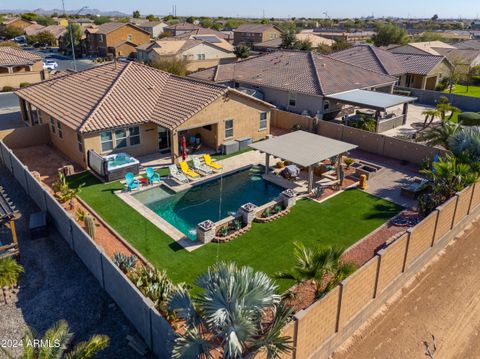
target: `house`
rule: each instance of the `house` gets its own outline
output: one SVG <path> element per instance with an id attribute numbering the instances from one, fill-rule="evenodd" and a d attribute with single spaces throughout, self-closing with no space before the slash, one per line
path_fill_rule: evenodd
<path id="1" fill-rule="evenodd" d="M 2 23 L 2 27 L 12 27 L 17 28 L 23 31 L 28 27 L 34 24 L 35 24 L 35 22 L 23 19 L 19 17 L 15 17 L 13 18 L 9 18 L 5 19 Z"/>
<path id="2" fill-rule="evenodd" d="M 420 54 L 412 54 L 392 53 L 383 49 L 370 45 L 358 45 L 329 55 L 336 59 L 360 66 L 369 70 L 378 72 L 398 78 L 398 85 L 408 87 L 434 90 L 439 82 L 444 78 L 449 78 L 452 70 L 452 66 L 446 58 L 440 55 Z"/>
<path id="3" fill-rule="evenodd" d="M 313 52 L 287 51 L 277 51 L 235 63 L 216 66 L 208 69 L 191 74 L 188 76 L 250 91 L 254 90 L 259 97 L 281 109 L 293 112 L 314 115 L 327 119 L 336 117 L 343 108 L 328 97 L 333 94 L 362 89 L 371 89 L 391 93 L 398 78 L 384 74 Z"/>
<path id="4" fill-rule="evenodd" d="M 455 47 L 459 49 L 467 49 L 480 50 L 480 40 L 469 40 L 461 42 L 455 44 Z"/>
<path id="5" fill-rule="evenodd" d="M 168 27 L 168 24 L 165 23 L 160 21 L 146 21 L 148 22 L 143 22 L 137 25 L 140 28 L 150 33 L 151 38 L 157 39 L 164 31 L 165 27 Z"/>
<path id="6" fill-rule="evenodd" d="M 351 32 L 334 30 L 326 30 L 321 28 L 317 28 L 313 30 L 314 34 L 321 36 L 325 38 L 344 41 L 351 44 L 362 43 L 372 39 L 372 38 L 376 33 L 373 31 L 364 31 L 360 30 Z"/>
<path id="7" fill-rule="evenodd" d="M 237 44 L 243 43 L 249 46 L 253 47 L 253 45 L 259 43 L 263 43 L 269 40 L 273 40 L 281 37 L 282 32 L 277 26 L 270 24 L 243 24 L 234 30 L 234 45 L 239 45 Z"/>
<path id="8" fill-rule="evenodd" d="M 296 35 L 297 41 L 308 41 L 311 43 L 313 50 L 322 47 L 322 46 L 331 47 L 335 44 L 335 40 L 329 39 L 319 36 L 315 35 L 312 33 L 300 33 Z M 282 38 L 278 38 L 260 43 L 254 45 L 254 50 L 261 51 L 274 51 L 280 49 L 282 42 Z"/>
<path id="9" fill-rule="evenodd" d="M 191 35 L 193 31 L 197 34 L 212 34 L 224 40 L 225 36 L 222 32 L 212 29 L 207 29 L 195 24 L 188 23 L 184 22 L 186 23 L 181 23 L 173 25 L 168 26 L 164 28 L 164 31 L 169 33 L 173 36 L 178 36 L 186 34 Z"/>
<path id="10" fill-rule="evenodd" d="M 45 26 L 35 23 L 29 26 L 24 29 L 25 35 L 28 36 L 34 35 L 42 31 L 45 27 Z"/>
<path id="11" fill-rule="evenodd" d="M 54 45 L 58 47 L 61 40 L 64 35 L 67 31 L 68 30 L 64 27 L 60 25 L 54 25 L 44 26 L 36 24 L 30 26 L 25 29 L 26 35 L 29 36 L 36 35 L 43 32 L 47 32 L 52 34 L 55 38 L 57 43 Z"/>
<path id="12" fill-rule="evenodd" d="M 134 56 L 138 45 L 146 43 L 150 40 L 150 33 L 132 24 L 126 23 L 109 22 L 96 27 L 86 29 L 86 46 L 88 54 L 94 54 L 98 56 L 104 57 L 108 54 L 113 54 L 114 57 L 127 56 Z"/>
<path id="13" fill-rule="evenodd" d="M 133 156 L 153 155 L 165 152 L 175 161 L 180 157 L 179 144 L 184 136 L 200 138 L 202 146 L 216 150 L 226 141 L 249 137 L 256 141 L 266 138 L 270 132 L 270 111 L 273 106 L 234 89 L 189 78 L 179 77 L 136 62 L 106 64 L 73 74 L 56 78 L 17 91 L 22 117 L 29 126 L 38 122 L 49 126 L 51 143 L 73 161 L 86 168 L 87 151 L 93 150 L 102 156 L 113 152 L 125 152 Z"/>
<path id="14" fill-rule="evenodd" d="M 446 57 L 456 68 L 459 72 L 468 73 L 470 68 L 480 65 L 480 49 L 435 49 L 440 53 Z"/>
<path id="15" fill-rule="evenodd" d="M 455 47 L 451 45 L 441 41 L 430 41 L 428 42 L 421 42 L 409 43 L 405 45 L 401 45 L 390 47 L 388 50 L 394 53 L 414 54 L 441 55 L 436 49 L 455 49 Z"/>
<path id="16" fill-rule="evenodd" d="M 0 47 L 0 89 L 2 89 L 6 86 L 17 88 L 22 83 L 36 83 L 48 78 L 48 72 L 43 69 L 43 59 L 39 56 L 21 49 L 12 47 Z"/>
<path id="17" fill-rule="evenodd" d="M 184 59 L 188 61 L 187 67 L 188 71 L 196 71 L 202 68 L 204 69 L 222 63 L 231 62 L 236 59 L 233 46 L 228 42 L 213 35 L 193 35 L 185 39 L 176 37 L 172 38 L 167 38 L 151 43 L 143 44 L 137 48 L 137 59 L 142 62 L 148 63 L 152 63 L 163 60 L 176 59 Z"/>

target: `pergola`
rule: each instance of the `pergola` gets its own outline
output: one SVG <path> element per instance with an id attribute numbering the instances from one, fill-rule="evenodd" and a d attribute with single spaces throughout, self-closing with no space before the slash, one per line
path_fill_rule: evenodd
<path id="1" fill-rule="evenodd" d="M 358 146 L 348 143 L 332 139 L 300 130 L 266 140 L 251 144 L 250 147 L 266 154 L 265 172 L 268 173 L 270 165 L 270 155 L 291 162 L 300 166 L 308 168 L 308 192 L 310 193 L 313 188 L 313 167 L 325 160 L 335 156 L 339 156 L 337 163 L 340 164 L 342 155 L 354 149 Z"/>
<path id="2" fill-rule="evenodd" d="M 0 225 L 4 225 L 8 223 L 11 231 L 13 244 L 2 245 L 0 242 L 0 258 L 18 254 L 18 245 L 17 238 L 14 221 L 17 213 L 12 203 L 1 185 L 0 188 Z"/>

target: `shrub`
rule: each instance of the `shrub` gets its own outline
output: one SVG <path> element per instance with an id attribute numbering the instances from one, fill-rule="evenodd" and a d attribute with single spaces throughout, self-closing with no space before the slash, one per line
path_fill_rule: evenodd
<path id="1" fill-rule="evenodd" d="M 15 88 L 11 86 L 4 86 L 2 90 L 4 92 L 10 92 L 15 90 Z"/>
<path id="2" fill-rule="evenodd" d="M 20 84 L 20 88 L 24 88 L 29 86 L 32 85 L 28 82 L 23 82 L 21 83 Z"/>
<path id="3" fill-rule="evenodd" d="M 479 86 L 480 86 L 480 75 L 478 76 L 472 76 L 472 81 L 474 85 Z"/>
<path id="4" fill-rule="evenodd" d="M 126 255 L 120 252 L 117 252 L 113 255 L 112 259 L 115 265 L 117 265 L 124 273 L 128 273 L 129 272 L 135 267 L 137 261 L 137 257 L 134 255 Z"/>
<path id="5" fill-rule="evenodd" d="M 344 164 L 346 165 L 346 169 L 349 169 L 350 167 L 354 162 L 354 160 L 352 158 L 346 157 L 343 160 Z"/>
<path id="6" fill-rule="evenodd" d="M 463 112 L 458 115 L 458 119 L 460 123 L 461 124 L 467 126 L 479 126 L 480 124 L 480 113 L 470 112 Z"/>

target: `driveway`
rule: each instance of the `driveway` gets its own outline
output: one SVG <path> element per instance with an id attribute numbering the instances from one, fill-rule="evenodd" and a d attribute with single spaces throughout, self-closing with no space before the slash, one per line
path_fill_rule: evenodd
<path id="1" fill-rule="evenodd" d="M 71 250 L 57 232 L 52 229 L 47 239 L 30 240 L 27 231 L 29 214 L 39 210 L 5 168 L 0 167 L 0 185 L 7 189 L 9 196 L 21 214 L 21 218 L 16 222 L 21 256 L 20 263 L 24 266 L 25 272 L 21 277 L 19 290 L 16 303 L 5 305 L 0 302 L 0 340 L 20 340 L 27 326 L 34 328 L 41 334 L 58 320 L 64 319 L 69 323 L 71 330 L 75 333 L 74 340 L 76 342 L 88 339 L 92 334 L 104 334 L 110 336 L 110 346 L 97 357 L 100 358 L 140 358 L 141 356 L 128 346 L 126 335 L 138 335 L 122 313 L 75 254 Z M 13 354 L 21 354 L 18 349 Z"/>

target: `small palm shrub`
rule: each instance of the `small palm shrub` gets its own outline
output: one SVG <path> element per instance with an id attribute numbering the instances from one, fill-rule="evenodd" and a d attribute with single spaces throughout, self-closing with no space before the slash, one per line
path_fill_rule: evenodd
<path id="1" fill-rule="evenodd" d="M 131 271 L 135 266 L 137 261 L 137 257 L 134 255 L 127 255 L 123 253 L 119 252 L 116 252 L 112 257 L 112 261 L 125 273 L 127 273 Z"/>
<path id="2" fill-rule="evenodd" d="M 354 160 L 352 158 L 346 157 L 343 160 L 344 164 L 346 165 L 346 169 L 349 169 L 350 167 L 354 162 Z"/>
<path id="3" fill-rule="evenodd" d="M 20 276 L 24 271 L 23 267 L 19 264 L 11 257 L 6 257 L 8 258 L 0 259 L 0 288 L 2 288 L 2 292 L 4 297 L 5 304 L 7 299 L 5 290 L 13 287 L 17 285 L 18 280 Z"/>

